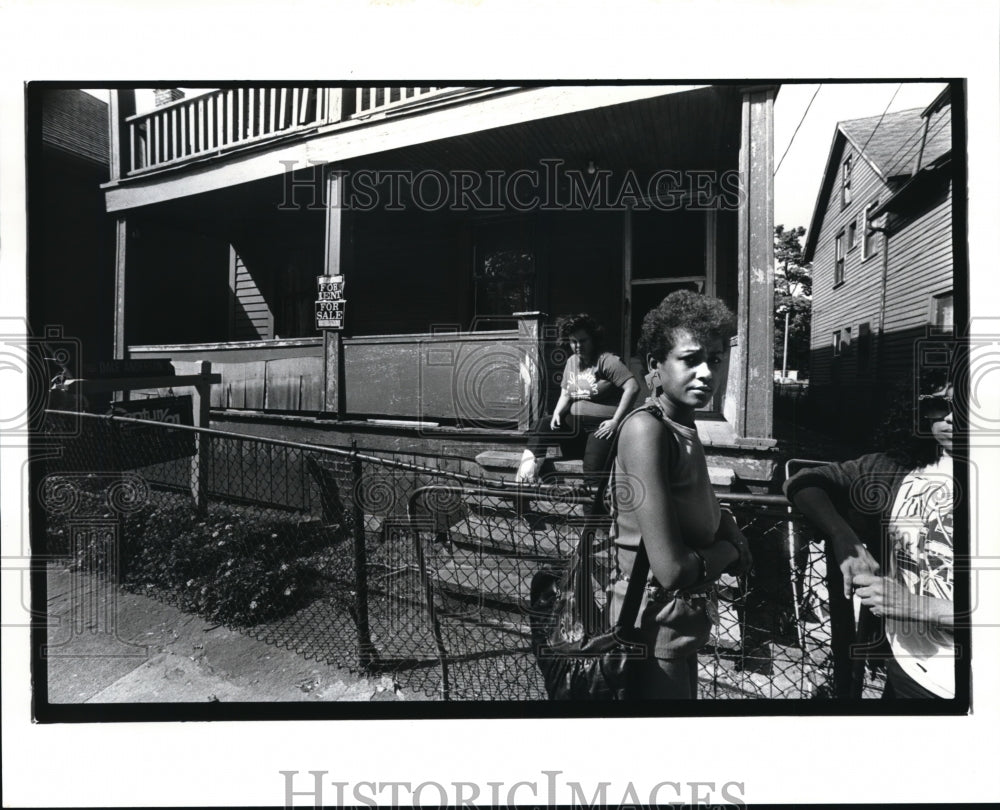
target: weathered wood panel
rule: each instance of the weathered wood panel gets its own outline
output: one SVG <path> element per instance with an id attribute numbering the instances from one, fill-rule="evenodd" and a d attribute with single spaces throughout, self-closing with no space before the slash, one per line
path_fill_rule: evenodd
<path id="1" fill-rule="evenodd" d="M 358 338 L 345 340 L 345 383 L 348 412 L 414 419 L 453 419 L 465 422 L 488 421 L 518 421 L 521 404 L 520 364 L 524 354 L 516 339 L 516 333 L 477 333 L 460 337 L 424 336 L 395 336 L 391 338 Z M 372 384 L 376 376 L 382 383 Z"/>
<path id="2" fill-rule="evenodd" d="M 265 408 L 275 410 L 302 411 L 321 411 L 323 403 L 323 357 L 300 357 L 271 360 L 266 363 L 265 384 L 266 393 Z"/>

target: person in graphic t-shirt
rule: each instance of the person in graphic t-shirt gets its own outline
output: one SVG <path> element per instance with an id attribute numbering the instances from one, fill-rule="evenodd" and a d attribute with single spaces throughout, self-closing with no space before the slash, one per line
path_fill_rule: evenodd
<path id="1" fill-rule="evenodd" d="M 892 658 L 887 663 L 887 698 L 953 698 L 955 693 L 955 665 L 953 587 L 953 506 L 955 498 L 952 469 L 953 434 L 952 385 L 944 382 L 918 398 L 918 417 L 932 438 L 914 446 L 908 455 L 875 453 L 847 462 L 803 470 L 787 480 L 784 490 L 794 505 L 828 538 L 843 575 L 845 596 L 855 595 L 877 616 L 883 616 Z M 870 536 L 860 536 L 842 513 L 847 505 L 870 518 Z M 868 549 L 878 547 L 880 530 L 884 530 L 885 570 Z"/>
<path id="2" fill-rule="evenodd" d="M 545 458 L 544 447 L 559 444 L 564 458 L 582 458 L 584 472 L 588 483 L 598 482 L 602 473 L 606 471 L 615 433 L 622 418 L 629 412 L 639 386 L 631 372 L 617 356 L 603 350 L 603 329 L 588 315 L 584 313 L 560 318 L 557 323 L 561 342 L 568 347 L 570 354 L 563 372 L 560 397 L 550 418 L 544 417 L 535 424 L 520 463 L 516 481 L 528 483 L 536 481 Z"/>

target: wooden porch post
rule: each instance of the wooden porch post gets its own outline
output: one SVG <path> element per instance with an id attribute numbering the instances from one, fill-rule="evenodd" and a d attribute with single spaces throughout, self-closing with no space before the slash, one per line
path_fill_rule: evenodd
<path id="1" fill-rule="evenodd" d="M 731 360 L 735 368 L 737 411 L 734 423 L 738 438 L 770 439 L 773 432 L 773 208 L 773 104 L 776 86 L 746 88 L 743 92 L 740 169 L 745 197 L 738 211 L 738 269 L 737 340 Z"/>
<path id="2" fill-rule="evenodd" d="M 520 376 L 522 391 L 518 422 L 518 429 L 524 431 L 530 430 L 535 421 L 541 416 L 544 405 L 543 376 L 541 369 L 541 323 L 546 314 L 538 311 L 512 313 L 518 324 L 518 341 L 521 349 Z"/>
<path id="3" fill-rule="evenodd" d="M 132 164 L 134 157 L 131 153 L 131 145 L 129 135 L 129 127 L 125 119 L 135 114 L 135 90 L 127 89 L 120 90 L 112 89 L 110 93 L 108 112 L 109 120 L 109 177 L 112 182 L 124 177 L 134 168 Z"/>
<path id="4" fill-rule="evenodd" d="M 326 170 L 324 199 L 326 223 L 325 230 L 324 275 L 343 275 L 345 279 L 345 298 L 349 298 L 350 290 L 348 286 L 353 254 L 351 223 L 347 212 L 342 205 L 343 177 L 328 166 Z M 344 331 L 324 329 L 324 396 L 323 409 L 326 414 L 342 418 L 346 410 L 346 390 L 344 386 L 344 357 L 343 338 L 351 315 L 345 311 Z"/>
<path id="5" fill-rule="evenodd" d="M 125 217 L 117 217 L 116 222 L 115 263 L 115 282 L 114 349 L 114 359 L 122 359 L 126 358 L 125 321 L 125 296 L 128 231 L 127 221 Z"/>

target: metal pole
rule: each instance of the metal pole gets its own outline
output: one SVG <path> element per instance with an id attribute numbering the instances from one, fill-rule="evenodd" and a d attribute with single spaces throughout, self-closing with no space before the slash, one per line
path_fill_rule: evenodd
<path id="1" fill-rule="evenodd" d="M 363 471 L 361 462 L 356 453 L 356 442 L 352 440 L 352 450 L 355 454 L 352 464 L 353 502 L 353 533 L 356 603 L 357 633 L 360 668 L 365 669 L 371 666 L 375 658 L 375 652 L 370 633 L 368 605 L 368 590 L 366 544 L 366 535 L 364 521 L 364 508 L 362 502 Z"/>
<path id="2" fill-rule="evenodd" d="M 783 355 L 782 368 L 782 381 L 787 377 L 787 364 L 788 342 L 789 319 L 790 307 L 786 307 L 784 329 Z"/>

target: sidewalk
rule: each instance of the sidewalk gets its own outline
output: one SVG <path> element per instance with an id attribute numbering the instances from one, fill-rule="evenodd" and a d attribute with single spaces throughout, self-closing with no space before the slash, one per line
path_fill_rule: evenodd
<path id="1" fill-rule="evenodd" d="M 397 688 L 391 676 L 361 677 L 344 670 L 262 642 L 241 633 L 219 626 L 143 595 L 126 592 L 91 575 L 69 570 L 66 566 L 53 564 L 48 570 L 48 691 L 50 704 L 109 703 L 352 701 L 424 699 Z"/>

